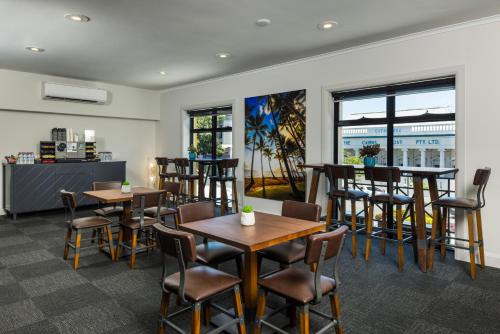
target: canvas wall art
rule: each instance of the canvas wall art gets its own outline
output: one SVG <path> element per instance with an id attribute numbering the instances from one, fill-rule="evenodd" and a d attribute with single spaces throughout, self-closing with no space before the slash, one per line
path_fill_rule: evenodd
<path id="1" fill-rule="evenodd" d="M 306 90 L 295 91 L 245 98 L 245 158 L 244 162 L 245 178 L 245 196 L 277 200 L 289 200 L 305 201 L 305 172 L 298 165 L 305 163 L 306 105 Z"/>

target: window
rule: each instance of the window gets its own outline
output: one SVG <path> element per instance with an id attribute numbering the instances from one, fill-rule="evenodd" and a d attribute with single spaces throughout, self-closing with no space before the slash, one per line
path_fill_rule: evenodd
<path id="1" fill-rule="evenodd" d="M 223 106 L 221 107 L 193 110 L 187 111 L 190 118 L 190 144 L 196 146 L 200 158 L 230 158 L 232 155 L 232 111 L 231 106 Z"/>

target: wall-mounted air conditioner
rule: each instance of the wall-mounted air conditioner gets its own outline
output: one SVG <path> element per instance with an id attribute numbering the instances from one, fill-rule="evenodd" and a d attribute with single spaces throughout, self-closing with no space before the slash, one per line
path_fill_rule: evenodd
<path id="1" fill-rule="evenodd" d="M 83 87 L 74 86 L 63 84 L 54 83 L 46 82 L 42 82 L 42 99 L 47 100 L 65 101 L 74 102 L 97 104 L 106 104 L 108 97 L 108 93 L 106 90 L 102 89 Z"/>

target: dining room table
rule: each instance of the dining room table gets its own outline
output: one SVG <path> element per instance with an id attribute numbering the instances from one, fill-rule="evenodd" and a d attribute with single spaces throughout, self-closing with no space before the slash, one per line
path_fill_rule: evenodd
<path id="1" fill-rule="evenodd" d="M 440 197 L 437 183 L 437 179 L 446 175 L 456 174 L 459 170 L 454 167 L 446 167 L 444 168 L 430 167 L 397 166 L 400 170 L 402 175 L 411 177 L 413 181 L 415 208 L 415 214 L 417 234 L 418 262 L 422 272 L 427 272 L 428 258 L 428 251 L 427 242 L 425 200 L 424 185 L 424 181 L 427 180 L 429 193 L 431 201 L 437 200 Z M 324 167 L 325 163 L 307 163 L 300 165 L 304 168 L 308 168 L 312 169 L 312 173 L 311 184 L 308 196 L 307 202 L 312 203 L 316 203 L 317 196 L 321 174 L 324 173 Z M 329 199 L 327 206 L 327 214 L 326 219 L 328 225 L 331 220 L 334 203 Z M 364 171 L 365 165 L 354 165 L 354 168 L 358 173 Z"/>
<path id="2" fill-rule="evenodd" d="M 259 276 L 258 269 L 258 251 L 284 242 L 303 237 L 319 232 L 325 231 L 325 224 L 260 212 L 255 212 L 255 224 L 251 226 L 243 226 L 241 223 L 241 213 L 221 216 L 189 223 L 181 224 L 178 229 L 200 236 L 227 244 L 242 249 L 244 253 L 243 291 L 245 307 L 245 315 L 247 320 L 251 322 L 254 318 L 257 304 L 258 280 Z"/>

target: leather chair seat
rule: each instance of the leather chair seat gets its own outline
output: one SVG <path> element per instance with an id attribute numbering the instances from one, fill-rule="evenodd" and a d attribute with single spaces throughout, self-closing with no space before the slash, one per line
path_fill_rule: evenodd
<path id="1" fill-rule="evenodd" d="M 291 264 L 300 261 L 304 259 L 306 250 L 306 246 L 296 241 L 290 241 L 259 251 L 260 255 L 268 259 L 284 264 Z"/>
<path id="2" fill-rule="evenodd" d="M 207 265 L 212 264 L 221 263 L 236 257 L 242 254 L 244 252 L 240 249 L 223 243 L 212 241 L 200 244 L 196 246 L 197 258 L 197 262 L 199 262 Z"/>
<path id="3" fill-rule="evenodd" d="M 122 222 L 120 222 L 120 225 L 130 229 L 140 229 L 140 217 L 134 217 Z M 144 227 L 148 227 L 153 225 L 158 222 L 155 218 L 145 217 L 144 218 Z"/>
<path id="4" fill-rule="evenodd" d="M 393 195 L 394 204 L 399 205 L 405 205 L 413 203 L 413 198 L 408 196 L 396 194 Z M 380 203 L 384 203 L 389 202 L 389 198 L 390 198 L 389 194 L 385 193 L 377 193 L 372 197 L 374 201 Z"/>
<path id="5" fill-rule="evenodd" d="M 199 179 L 199 175 L 195 174 L 188 174 L 184 175 L 179 175 L 177 176 L 179 180 L 197 180 Z"/>
<path id="6" fill-rule="evenodd" d="M 185 297 L 190 300 L 196 302 L 203 300 L 231 288 L 240 283 L 241 283 L 241 279 L 237 277 L 206 266 L 197 266 L 186 270 L 185 275 Z M 178 293 L 180 280 L 180 273 L 178 272 L 165 278 L 164 285 L 166 289 L 175 293 Z"/>
<path id="7" fill-rule="evenodd" d="M 159 173 L 159 176 L 162 177 L 169 178 L 173 177 L 177 177 L 177 173 L 175 172 L 169 172 L 167 173 Z"/>
<path id="8" fill-rule="evenodd" d="M 228 182 L 236 180 L 236 177 L 230 176 L 211 176 L 209 177 L 211 181 L 222 182 Z"/>
<path id="9" fill-rule="evenodd" d="M 123 207 L 119 206 L 114 207 L 112 206 L 106 206 L 108 207 L 104 207 L 94 210 L 94 213 L 99 216 L 105 217 L 116 216 L 122 216 L 123 214 Z"/>
<path id="10" fill-rule="evenodd" d="M 177 210 L 173 208 L 161 207 L 160 210 L 160 215 L 161 217 L 169 215 L 176 214 L 177 212 Z M 151 207 L 144 210 L 145 217 L 146 216 L 155 218 L 157 214 L 157 207 Z"/>
<path id="11" fill-rule="evenodd" d="M 363 191 L 354 189 L 349 189 L 348 192 L 348 196 L 350 199 L 354 199 L 365 198 L 369 196 L 369 194 Z M 340 190 L 334 192 L 334 196 L 339 197 L 343 197 L 345 196 L 345 192 Z"/>
<path id="12" fill-rule="evenodd" d="M 477 200 L 476 200 L 465 198 L 447 197 L 445 198 L 441 198 L 437 200 L 432 202 L 433 205 L 444 207 L 460 208 L 467 209 L 475 209 L 479 206 Z"/>
<path id="13" fill-rule="evenodd" d="M 93 217 L 77 218 L 73 220 L 72 227 L 75 229 L 91 228 L 100 227 L 108 225 L 109 225 L 113 222 L 103 217 L 95 216 Z"/>
<path id="14" fill-rule="evenodd" d="M 284 297 L 292 299 L 303 304 L 309 303 L 314 300 L 314 273 L 307 270 L 292 267 L 278 272 L 259 280 L 259 285 L 264 288 Z M 336 283 L 334 279 L 325 276 L 321 276 L 320 286 L 322 294 L 325 295 L 336 288 Z"/>

